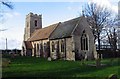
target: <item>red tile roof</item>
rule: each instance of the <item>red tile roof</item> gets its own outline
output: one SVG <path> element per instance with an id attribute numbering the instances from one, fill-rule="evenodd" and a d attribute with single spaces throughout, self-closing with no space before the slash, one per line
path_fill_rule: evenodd
<path id="1" fill-rule="evenodd" d="M 53 31 L 58 25 L 60 23 L 55 23 L 57 24 L 54 24 L 44 28 L 36 30 L 37 31 L 33 32 L 32 36 L 27 40 L 29 41 L 35 41 L 49 38 L 49 37 Z"/>

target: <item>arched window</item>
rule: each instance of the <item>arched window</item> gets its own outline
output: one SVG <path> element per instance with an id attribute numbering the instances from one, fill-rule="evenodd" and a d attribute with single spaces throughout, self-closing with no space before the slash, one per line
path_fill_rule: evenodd
<path id="1" fill-rule="evenodd" d="M 39 48 L 40 50 L 39 49 L 40 53 L 40 56 L 43 56 L 43 47 L 41 42 L 39 45 L 40 46 Z"/>
<path id="2" fill-rule="evenodd" d="M 39 48 L 39 44 L 37 44 L 37 52 L 38 54 L 40 49 Z"/>
<path id="3" fill-rule="evenodd" d="M 44 52 L 46 52 L 46 46 L 47 46 L 45 42 L 44 44 Z"/>
<path id="4" fill-rule="evenodd" d="M 34 56 L 36 56 L 36 44 L 34 44 Z"/>
<path id="5" fill-rule="evenodd" d="M 62 39 L 61 44 L 61 52 L 64 52 L 64 41 Z"/>
<path id="6" fill-rule="evenodd" d="M 52 45 L 52 51 L 53 53 L 55 49 L 55 45 L 53 41 L 51 45 Z"/>
<path id="7" fill-rule="evenodd" d="M 37 51 L 39 51 L 39 44 L 37 44 Z"/>
<path id="8" fill-rule="evenodd" d="M 84 30 L 82 35 L 81 38 L 81 50 L 88 50 L 88 40 L 87 36 L 85 32 L 85 30 Z"/>
<path id="9" fill-rule="evenodd" d="M 47 46 L 45 42 L 44 44 L 44 49 L 46 49 L 46 45 Z"/>

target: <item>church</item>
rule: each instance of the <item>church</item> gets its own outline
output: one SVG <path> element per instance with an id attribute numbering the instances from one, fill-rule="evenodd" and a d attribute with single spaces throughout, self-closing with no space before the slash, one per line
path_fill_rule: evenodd
<path id="1" fill-rule="evenodd" d="M 42 28 L 42 15 L 32 14 L 34 13 L 28 13 L 30 14 L 26 15 L 26 23 L 24 31 L 24 38 L 22 46 L 22 50 L 21 54 L 24 56 L 33 56 L 37 57 L 50 58 L 53 60 L 61 59 L 62 60 L 77 60 L 86 59 L 88 60 L 97 58 L 97 53 L 95 53 L 94 37 L 92 31 L 91 27 L 90 26 L 87 22 L 86 18 L 83 16 L 71 19 L 67 21 L 55 23 L 56 24 L 52 24 L 46 27 Z"/>

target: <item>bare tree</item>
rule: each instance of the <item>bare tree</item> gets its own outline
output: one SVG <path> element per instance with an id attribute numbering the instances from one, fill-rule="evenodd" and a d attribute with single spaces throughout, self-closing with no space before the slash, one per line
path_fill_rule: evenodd
<path id="1" fill-rule="evenodd" d="M 13 8 L 13 6 L 11 2 L 4 0 L 0 0 L 0 5 L 4 5 L 5 6 L 12 10 Z M 0 18 L 3 17 L 3 14 L 0 13 Z M 5 31 L 7 29 L 0 29 L 0 31 Z M 1 10 L 1 6 L 0 7 Z"/>
<path id="2" fill-rule="evenodd" d="M 117 36 L 116 29 L 114 27 L 113 30 L 109 30 L 109 32 L 107 31 L 106 30 L 107 34 L 109 43 L 111 47 L 114 52 L 117 50 Z"/>
<path id="3" fill-rule="evenodd" d="M 108 42 L 110 45 L 111 49 L 115 52 L 117 49 L 117 39 L 118 37 L 117 30 L 119 22 L 118 17 L 114 16 L 116 17 L 113 17 L 108 21 L 104 30 L 105 30 L 107 38 L 108 38 Z M 108 29 L 107 30 L 107 28 L 108 28 Z"/>
<path id="4" fill-rule="evenodd" d="M 107 8 L 99 6 L 94 3 L 92 3 L 88 4 L 85 8 L 85 16 L 87 17 L 88 21 L 88 22 L 92 28 L 92 30 L 96 41 L 97 39 L 98 42 L 98 48 L 100 51 L 100 36 L 102 29 L 107 23 L 108 20 L 111 15 L 111 13 Z"/>
<path id="5" fill-rule="evenodd" d="M 1 0 L 0 3 L 1 4 L 6 6 L 11 9 L 13 9 L 13 6 L 11 2 L 3 0 Z"/>

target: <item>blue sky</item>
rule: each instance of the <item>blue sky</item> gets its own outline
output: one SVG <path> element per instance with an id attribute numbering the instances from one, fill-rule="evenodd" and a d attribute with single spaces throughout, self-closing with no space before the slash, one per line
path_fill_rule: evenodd
<path id="1" fill-rule="evenodd" d="M 117 13 L 117 4 L 118 0 L 100 0 L 104 2 L 98 2 L 95 0 L 83 0 L 75 2 L 73 0 L 69 2 L 45 2 L 41 1 L 41 2 L 36 1 L 32 2 L 23 2 L 15 1 L 13 2 L 14 8 L 13 10 L 10 10 L 5 7 L 6 6 L 1 6 L 1 11 L 0 9 L 1 14 L 3 12 L 4 14 L 3 19 L 0 19 L 0 29 L 8 29 L 4 31 L 0 31 L 0 49 L 5 49 L 5 40 L 7 37 L 8 41 L 8 47 L 9 49 L 13 49 L 16 48 L 21 49 L 22 42 L 23 38 L 24 29 L 25 25 L 25 16 L 30 12 L 32 12 L 38 14 L 42 14 L 42 19 L 43 27 L 45 27 L 51 24 L 64 21 L 67 20 L 77 17 L 81 15 L 82 9 L 85 5 L 86 4 L 91 1 L 101 4 L 103 4 L 102 6 L 108 5 L 107 6 L 112 8 L 114 13 Z M 5 10 L 2 10 L 3 9 Z"/>

